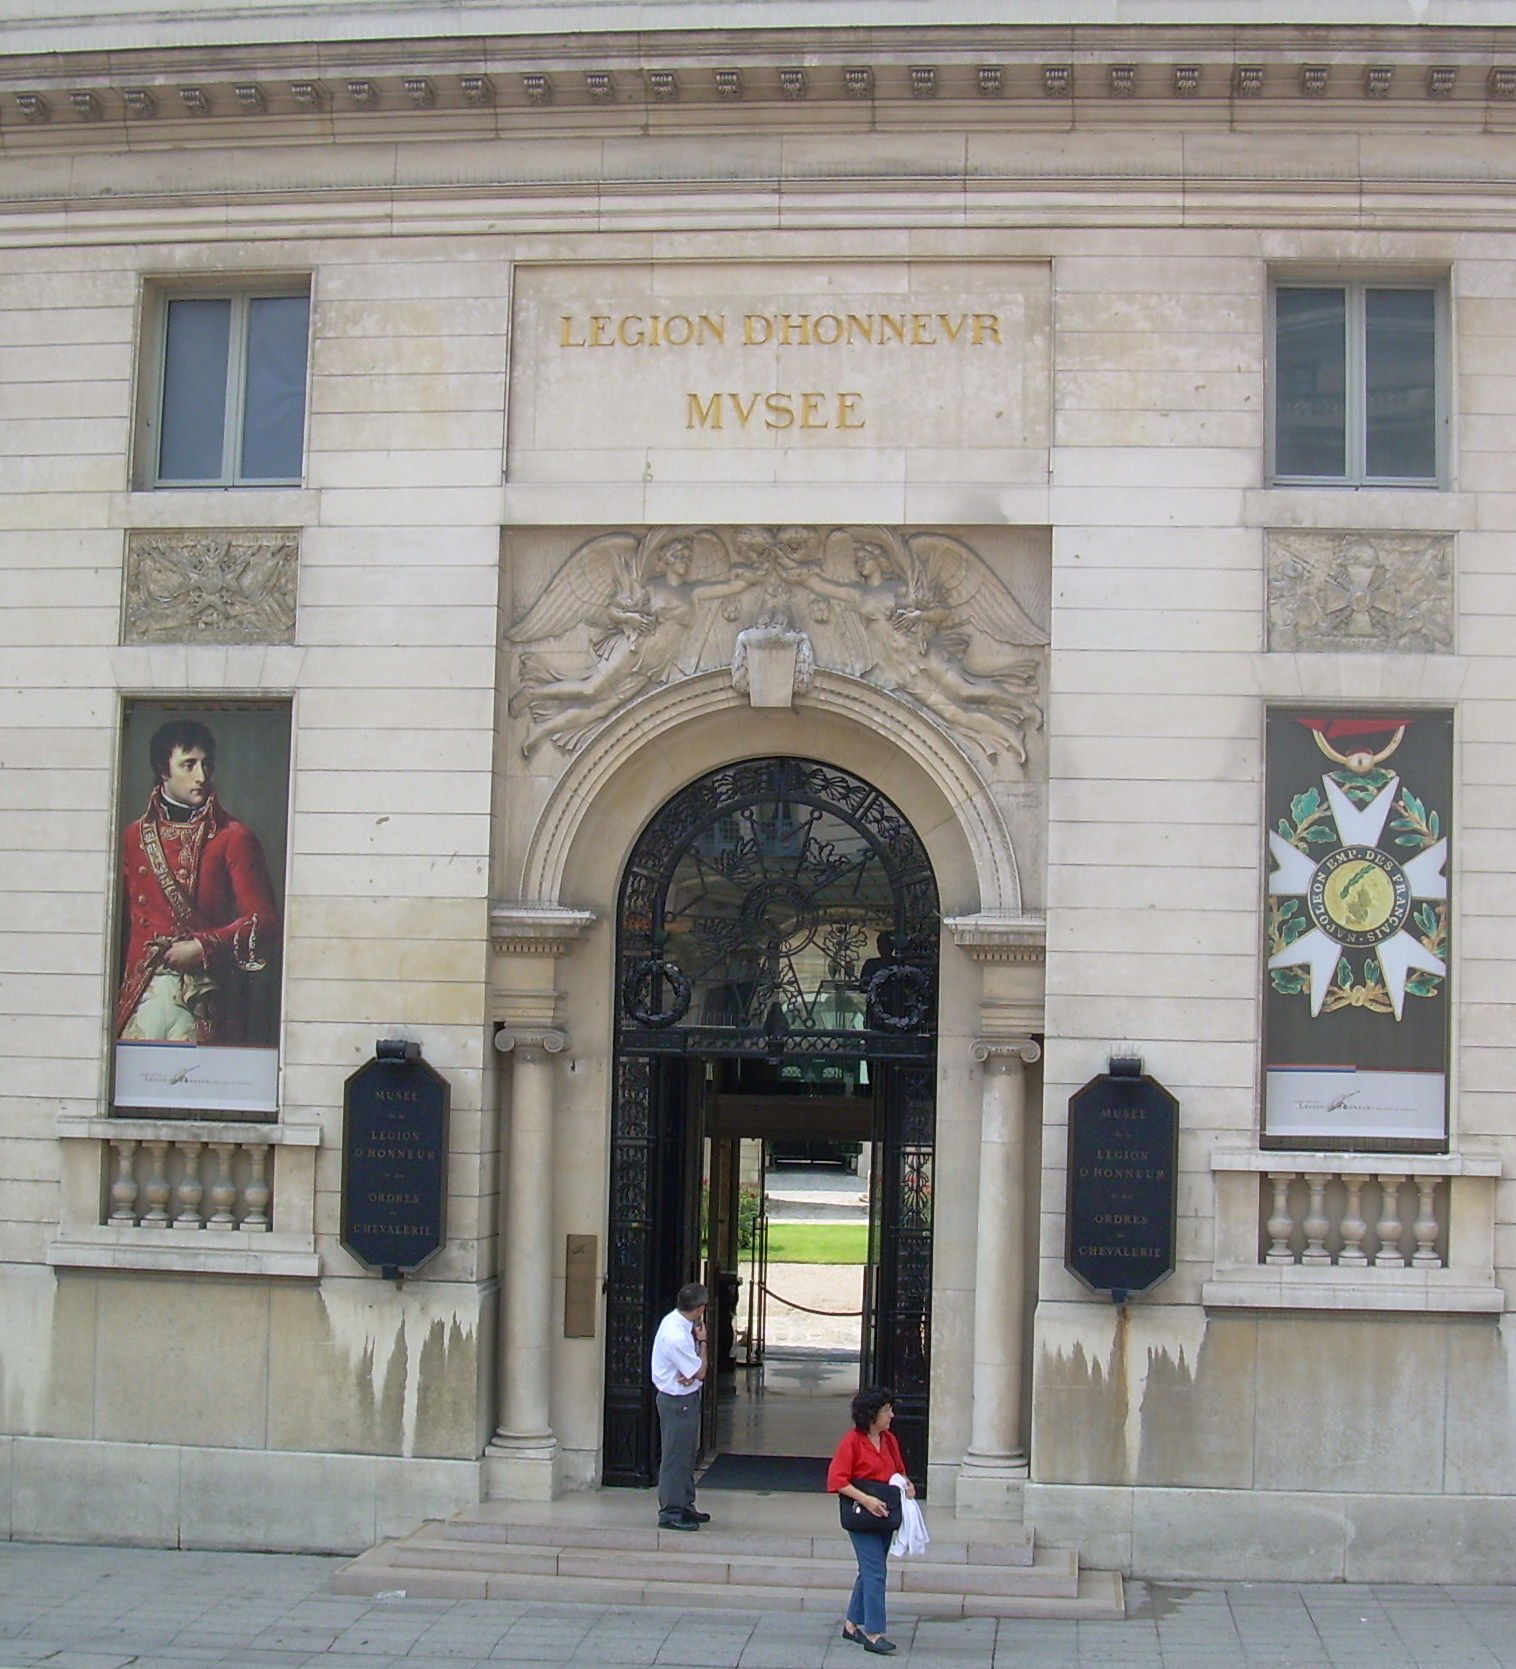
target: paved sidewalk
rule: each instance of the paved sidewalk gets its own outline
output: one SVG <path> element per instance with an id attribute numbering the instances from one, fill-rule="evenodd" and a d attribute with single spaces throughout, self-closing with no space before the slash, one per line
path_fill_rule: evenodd
<path id="1" fill-rule="evenodd" d="M 486 1665 L 683 1666 L 687 1669 L 834 1669 L 867 1661 L 821 1613 L 771 1615 L 553 1604 L 551 1579 L 544 1579 L 541 1603 L 345 1598 L 324 1591 L 336 1560 L 308 1556 L 192 1553 L 0 1543 L 0 1669 L 466 1669 Z M 1122 1623 L 912 1622 L 893 1630 L 901 1665 L 1045 1669 L 1380 1669 L 1516 1669 L 1516 1589 L 1262 1584 L 1150 1584 L 1128 1583 L 1129 1618 Z"/>

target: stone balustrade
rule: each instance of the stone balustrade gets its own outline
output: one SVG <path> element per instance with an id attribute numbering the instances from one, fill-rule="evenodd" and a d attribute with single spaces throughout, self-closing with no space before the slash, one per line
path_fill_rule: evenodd
<path id="1" fill-rule="evenodd" d="M 1445 1268 L 1450 1187 L 1448 1178 L 1390 1168 L 1368 1176 L 1352 1170 L 1320 1169 L 1302 1170 L 1270 1170 L 1261 1177 L 1261 1261 L 1268 1265 L 1398 1268 Z"/>
<path id="2" fill-rule="evenodd" d="M 1203 1288 L 1203 1300 L 1210 1306 L 1407 1309 L 1495 1312 L 1504 1308 L 1504 1295 L 1494 1280 L 1494 1192 L 1501 1165 L 1493 1156 L 1241 1151 L 1217 1150 L 1212 1156 L 1216 1203 L 1216 1269 Z"/>
<path id="3" fill-rule="evenodd" d="M 268 1232 L 271 1228 L 273 1150 L 264 1131 L 252 1136 L 218 1139 L 199 1134 L 172 1140 L 162 1137 L 112 1136 L 106 1144 L 110 1157 L 106 1224 L 116 1227 L 168 1228 L 185 1230 Z"/>
<path id="4" fill-rule="evenodd" d="M 209 1273 L 254 1273 L 313 1277 L 321 1271 L 314 1240 L 315 1156 L 322 1135 L 316 1126 L 181 1118 L 64 1118 L 57 1127 L 63 1141 L 62 1210 L 58 1236 L 49 1250 L 49 1262 L 62 1267 L 149 1268 Z"/>

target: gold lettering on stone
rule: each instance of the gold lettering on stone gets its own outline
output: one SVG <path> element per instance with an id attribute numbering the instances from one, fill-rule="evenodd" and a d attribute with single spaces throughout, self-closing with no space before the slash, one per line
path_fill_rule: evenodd
<path id="1" fill-rule="evenodd" d="M 799 392 L 780 390 L 745 394 L 734 391 L 715 392 L 705 397 L 694 391 L 686 391 L 686 430 L 722 431 L 727 428 L 726 417 L 730 415 L 733 429 L 761 428 L 769 431 L 800 430 L 863 430 L 867 422 L 861 411 L 862 394 L 857 391 L 828 392 L 811 390 Z"/>
<path id="2" fill-rule="evenodd" d="M 821 347 L 893 346 L 1003 346 L 1002 321 L 997 313 L 785 313 L 744 313 L 734 339 L 744 346 Z M 701 347 L 726 345 L 732 325 L 726 314 L 703 312 L 695 314 L 564 314 L 559 317 L 558 347 L 566 349 L 633 347 Z"/>
<path id="3" fill-rule="evenodd" d="M 729 342 L 746 347 L 888 347 L 967 348 L 1005 345 L 999 313 L 940 312 L 778 312 L 720 313 L 566 313 L 559 316 L 558 346 L 563 349 L 722 347 Z M 745 432 L 836 433 L 866 429 L 862 391 L 762 389 L 752 392 L 728 390 L 685 390 L 685 429 L 689 432 Z"/>

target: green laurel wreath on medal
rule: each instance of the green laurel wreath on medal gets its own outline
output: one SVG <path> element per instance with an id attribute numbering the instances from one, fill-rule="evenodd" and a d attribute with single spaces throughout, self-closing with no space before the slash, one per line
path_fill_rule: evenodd
<path id="1" fill-rule="evenodd" d="M 1355 1007 L 1370 1013 L 1392 1014 L 1394 1010 L 1377 957 L 1371 952 L 1363 955 L 1356 966 L 1350 953 L 1343 951 L 1321 1008 L 1324 1013 Z M 1330 808 L 1315 785 L 1291 798 L 1289 817 L 1278 820 L 1278 833 L 1304 854 L 1325 857 L 1325 849 L 1340 845 Z M 1389 826 L 1395 846 L 1426 850 L 1441 838 L 1440 815 L 1402 785 Z M 1267 926 L 1270 956 L 1274 956 L 1312 929 L 1313 924 L 1302 898 L 1269 895 Z M 1430 953 L 1446 960 L 1448 941 L 1448 903 L 1424 900 L 1410 915 L 1419 943 Z M 1353 804 L 1365 806 L 1390 782 L 1392 773 L 1377 766 L 1366 773 L 1335 771 L 1328 774 Z M 1309 971 L 1302 966 L 1288 966 L 1269 970 L 1272 988 L 1282 995 L 1297 995 L 1309 990 Z M 1417 969 L 1404 980 L 1406 993 L 1424 999 L 1439 994 L 1445 976 Z"/>

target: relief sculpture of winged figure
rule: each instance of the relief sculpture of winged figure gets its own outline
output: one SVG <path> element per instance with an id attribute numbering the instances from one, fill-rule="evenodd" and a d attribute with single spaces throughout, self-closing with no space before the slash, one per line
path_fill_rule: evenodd
<path id="1" fill-rule="evenodd" d="M 560 657 L 532 647 L 521 654 L 509 712 L 530 720 L 522 751 L 529 756 L 549 741 L 568 754 L 578 749 L 595 729 L 638 695 L 669 680 L 681 660 L 697 661 L 719 603 L 750 588 L 765 576 L 760 569 L 729 558 L 724 543 L 711 531 L 656 529 L 641 536 L 620 532 L 599 535 L 579 547 L 505 636 L 512 644 L 541 646 L 589 633 L 588 645 L 573 655 L 582 670 L 560 670 Z"/>
<path id="2" fill-rule="evenodd" d="M 811 592 L 821 606 L 816 619 L 831 618 L 828 602 L 845 604 L 834 623 L 849 644 L 860 675 L 919 704 L 955 733 L 972 737 L 994 761 L 1003 750 L 1025 764 L 1027 727 L 1040 728 L 1044 714 L 1035 698 L 1040 664 L 1036 656 L 1011 658 L 1001 652 L 1045 647 L 1047 637 L 976 553 L 952 535 L 929 531 L 901 536 L 884 529 L 834 529 L 819 558 L 780 557 L 787 579 Z"/>

